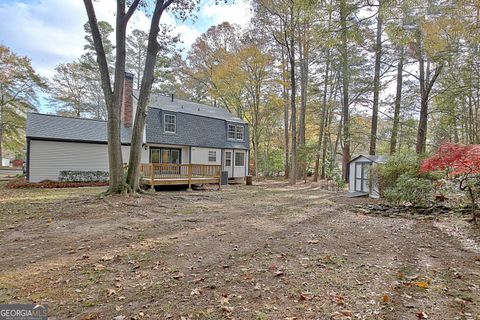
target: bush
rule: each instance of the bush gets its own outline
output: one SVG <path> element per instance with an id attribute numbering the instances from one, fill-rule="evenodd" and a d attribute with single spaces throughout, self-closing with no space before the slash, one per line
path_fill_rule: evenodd
<path id="1" fill-rule="evenodd" d="M 77 171 L 65 170 L 60 172 L 59 177 L 59 181 L 68 182 L 105 182 L 109 181 L 109 173 L 104 171 Z"/>
<path id="2" fill-rule="evenodd" d="M 407 173 L 401 175 L 396 181 L 395 186 L 385 190 L 384 194 L 386 199 L 390 202 L 397 204 L 403 204 L 410 203 L 415 206 L 424 206 L 428 203 L 431 198 L 433 193 L 433 189 L 431 181 L 427 179 L 413 176 Z"/>
<path id="3" fill-rule="evenodd" d="M 421 177 L 419 169 L 421 164 L 421 159 L 414 153 L 399 153 L 389 158 L 387 162 L 379 166 L 378 172 L 380 191 L 386 191 L 395 187 L 398 179 L 405 174 L 411 177 Z"/>
<path id="4" fill-rule="evenodd" d="M 27 181 L 25 178 L 18 178 L 7 183 L 6 186 L 7 189 L 18 189 L 37 188 L 44 189 L 65 188 L 88 187 L 104 186 L 108 186 L 108 182 L 104 181 L 105 182 L 76 182 L 54 181 L 46 180 L 36 183 Z"/>

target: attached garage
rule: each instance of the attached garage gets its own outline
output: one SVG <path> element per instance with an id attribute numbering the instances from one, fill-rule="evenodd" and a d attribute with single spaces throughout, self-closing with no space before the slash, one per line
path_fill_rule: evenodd
<path id="1" fill-rule="evenodd" d="M 74 118 L 34 113 L 29 113 L 27 117 L 27 160 L 26 167 L 28 181 L 37 182 L 45 180 L 58 180 L 60 172 L 64 170 L 87 171 L 108 171 L 107 128 L 107 122 L 98 120 Z M 131 129 L 122 127 L 122 154 L 124 163 L 128 161 L 129 156 Z"/>
<path id="2" fill-rule="evenodd" d="M 58 180 L 60 171 L 66 170 L 85 171 L 109 171 L 107 144 L 91 143 L 54 141 L 34 140 L 30 139 L 29 144 L 29 159 L 35 159 L 35 161 L 30 161 L 28 168 L 29 181 L 34 182 L 38 182 L 44 180 Z M 130 146 L 122 146 L 122 155 L 125 162 L 129 160 Z"/>

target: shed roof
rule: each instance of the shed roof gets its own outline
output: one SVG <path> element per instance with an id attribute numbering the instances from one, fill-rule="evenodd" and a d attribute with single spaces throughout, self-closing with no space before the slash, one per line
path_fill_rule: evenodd
<path id="1" fill-rule="evenodd" d="M 367 155 L 361 154 L 349 161 L 349 163 L 353 162 L 362 157 L 364 157 L 368 159 L 373 162 L 378 163 L 385 163 L 389 158 L 389 156 L 385 155 Z"/>
<path id="2" fill-rule="evenodd" d="M 28 113 L 27 118 L 27 125 L 26 136 L 30 138 L 37 138 L 57 140 L 85 141 L 92 142 L 107 142 L 107 122 L 102 120 L 88 119 L 70 117 L 35 113 Z M 122 143 L 130 143 L 132 131 L 131 128 L 121 127 L 121 139 Z"/>

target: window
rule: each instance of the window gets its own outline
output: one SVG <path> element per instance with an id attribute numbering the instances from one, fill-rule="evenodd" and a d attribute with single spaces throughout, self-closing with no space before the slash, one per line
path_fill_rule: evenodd
<path id="1" fill-rule="evenodd" d="M 153 163 L 176 164 L 180 164 L 181 162 L 181 151 L 180 149 L 168 148 L 151 148 L 150 151 L 151 156 L 150 158 L 150 162 Z"/>
<path id="2" fill-rule="evenodd" d="M 245 158 L 245 153 L 243 152 L 237 152 L 239 153 L 235 153 L 235 166 L 244 166 Z"/>
<path id="3" fill-rule="evenodd" d="M 229 124 L 228 127 L 228 139 L 235 140 L 236 134 L 236 126 L 231 124 Z"/>
<path id="4" fill-rule="evenodd" d="M 176 115 L 166 114 L 164 116 L 164 132 L 171 133 L 175 133 L 176 131 Z"/>
<path id="5" fill-rule="evenodd" d="M 232 163 L 232 152 L 229 151 L 225 153 L 225 165 L 226 167 L 230 167 Z"/>
<path id="6" fill-rule="evenodd" d="M 244 138 L 244 129 L 243 125 L 237 125 L 236 128 L 236 139 L 238 140 L 242 140 L 243 142 Z"/>
<path id="7" fill-rule="evenodd" d="M 211 162 L 216 162 L 216 151 L 208 151 L 208 161 Z"/>
<path id="8" fill-rule="evenodd" d="M 239 140 L 243 141 L 244 139 L 244 127 L 245 126 L 241 125 L 228 124 L 228 139 L 231 140 Z"/>

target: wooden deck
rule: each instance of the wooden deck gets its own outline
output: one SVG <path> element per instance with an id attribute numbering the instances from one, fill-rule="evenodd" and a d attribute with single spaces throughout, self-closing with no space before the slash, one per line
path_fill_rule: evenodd
<path id="1" fill-rule="evenodd" d="M 188 185 L 190 190 L 192 184 L 218 184 L 219 189 L 221 189 L 221 165 L 182 164 L 168 164 L 146 163 L 141 165 L 141 184 L 148 185 L 152 188 L 162 185 Z"/>

